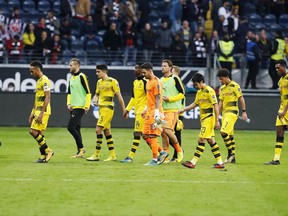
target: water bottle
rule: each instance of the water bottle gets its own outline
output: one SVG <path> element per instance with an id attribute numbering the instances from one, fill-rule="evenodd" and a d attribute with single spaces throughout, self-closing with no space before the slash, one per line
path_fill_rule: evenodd
<path id="1" fill-rule="evenodd" d="M 248 117 L 245 121 L 247 123 L 251 123 L 249 122 L 251 121 Z M 243 119 L 242 116 L 239 116 L 238 118 L 243 121 L 244 121 Z"/>

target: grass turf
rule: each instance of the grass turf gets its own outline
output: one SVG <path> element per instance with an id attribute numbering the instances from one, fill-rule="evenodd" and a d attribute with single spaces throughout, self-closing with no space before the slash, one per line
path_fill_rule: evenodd
<path id="1" fill-rule="evenodd" d="M 0 215 L 127 215 L 243 215 L 287 215 L 288 209 L 286 202 L 288 195 L 287 169 L 288 165 L 287 152 L 284 147 L 280 166 L 265 166 L 262 162 L 271 160 L 274 152 L 275 131 L 236 131 L 237 158 L 237 164 L 227 164 L 225 170 L 215 170 L 210 167 L 215 162 L 208 143 L 204 153 L 194 170 L 188 169 L 176 163 L 152 167 L 142 166 L 151 159 L 151 151 L 142 140 L 132 164 L 124 164 L 117 162 L 102 162 L 108 155 L 105 139 L 101 151 L 102 156 L 100 162 L 88 162 L 83 159 L 70 159 L 70 156 L 76 153 L 76 146 L 69 132 L 64 128 L 48 128 L 45 135 L 48 144 L 56 153 L 49 163 L 45 164 L 32 163 L 38 156 L 38 149 L 36 143 L 29 134 L 27 128 L 21 127 L 0 127 L 0 139 L 2 143 L 0 150 L 0 183 L 1 187 L 0 206 Z M 118 161 L 124 158 L 129 154 L 132 142 L 132 129 L 112 129 Z M 191 160 L 197 143 L 198 130 L 184 130 L 182 138 L 185 151 L 184 160 Z M 83 128 L 82 133 L 85 146 L 87 150 L 86 157 L 90 156 L 95 150 L 95 128 Z M 217 131 L 216 139 L 220 146 L 223 160 L 225 159 L 227 152 L 220 135 Z"/>

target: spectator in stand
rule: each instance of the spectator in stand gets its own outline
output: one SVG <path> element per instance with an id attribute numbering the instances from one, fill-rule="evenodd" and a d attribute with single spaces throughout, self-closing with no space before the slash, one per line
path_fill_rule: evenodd
<path id="1" fill-rule="evenodd" d="M 103 36 L 103 44 L 105 49 L 106 49 L 108 56 L 108 61 L 110 62 L 114 60 L 118 60 L 122 47 L 122 39 L 121 35 L 117 29 L 117 25 L 115 22 L 111 22 L 109 29 L 107 30 Z"/>
<path id="2" fill-rule="evenodd" d="M 62 56 L 63 48 L 62 42 L 60 38 L 59 34 L 54 34 L 53 37 L 52 41 L 52 45 L 51 62 L 53 64 L 61 64 L 61 60 Z"/>
<path id="3" fill-rule="evenodd" d="M 51 36 L 50 31 L 46 26 L 45 23 L 45 19 L 44 17 L 40 17 L 38 20 L 38 22 L 36 26 L 35 27 L 34 33 L 35 33 L 36 40 L 40 39 L 41 37 L 42 31 L 46 31 L 49 37 Z"/>
<path id="4" fill-rule="evenodd" d="M 8 54 L 9 63 L 21 63 L 22 57 L 23 47 L 23 43 L 19 36 L 18 35 L 14 35 L 14 37 L 6 42 L 6 43 Z"/>
<path id="5" fill-rule="evenodd" d="M 54 14 L 54 11 L 52 10 L 48 10 L 47 13 L 45 21 L 45 25 L 50 31 L 51 36 L 53 36 L 55 34 L 59 34 L 60 22 Z"/>
<path id="6" fill-rule="evenodd" d="M 184 0 L 172 0 L 171 2 L 171 6 L 169 15 L 169 19 L 171 20 L 172 25 L 171 29 L 173 33 L 174 33 L 180 29 L 181 27 L 181 22 L 183 14 L 183 12 L 182 5 Z"/>
<path id="7" fill-rule="evenodd" d="M 267 14 L 271 14 L 272 7 L 273 1 L 269 0 L 258 0 L 255 6 L 258 14 L 263 17 Z"/>
<path id="8" fill-rule="evenodd" d="M 86 45 L 89 40 L 93 40 L 96 41 L 96 37 L 97 31 L 96 23 L 93 20 L 92 16 L 90 15 L 88 15 L 85 22 L 82 26 L 81 31 L 81 41 L 83 42 L 84 48 L 85 49 L 86 49 Z"/>
<path id="9" fill-rule="evenodd" d="M 41 35 L 40 39 L 36 38 L 35 45 L 35 51 L 36 55 L 35 58 L 40 61 L 44 63 L 45 61 L 49 61 L 48 60 L 51 55 L 51 52 L 53 48 L 52 46 L 52 42 L 50 37 L 47 31 L 45 30 L 43 30 L 41 34 Z"/>
<path id="10" fill-rule="evenodd" d="M 173 40 L 171 46 L 171 54 L 173 61 L 173 63 L 179 66 L 184 66 L 187 49 L 182 39 L 181 38 L 180 34 L 176 33 L 173 38 Z"/>
<path id="11" fill-rule="evenodd" d="M 7 20 L 6 26 L 9 34 L 10 36 L 10 38 L 14 38 L 15 35 L 18 35 L 21 39 L 26 25 L 25 22 L 23 22 L 20 16 L 20 9 L 18 7 L 14 7 L 13 10 L 12 14 Z"/>
<path id="12" fill-rule="evenodd" d="M 106 23 L 104 21 L 104 15 L 103 10 L 105 9 L 103 9 L 105 5 L 105 0 L 96 0 L 94 4 L 94 8 L 93 19 L 95 21 L 97 29 L 99 30 L 103 30 L 106 29 Z"/>
<path id="13" fill-rule="evenodd" d="M 206 45 L 208 42 L 208 38 L 205 32 L 204 33 L 204 28 L 202 26 L 198 26 L 197 28 L 197 32 L 201 33 L 200 34 L 201 39 Z"/>
<path id="14" fill-rule="evenodd" d="M 132 20 L 133 20 L 134 23 L 137 23 L 138 21 L 138 14 L 139 16 L 138 9 L 138 5 L 136 0 L 127 0 L 126 3 L 125 7 L 126 17 Z"/>
<path id="15" fill-rule="evenodd" d="M 233 20 L 233 26 L 230 27 L 234 27 L 232 29 L 232 34 L 234 35 L 237 30 L 239 26 L 239 21 L 240 19 L 239 14 L 239 10 L 236 8 L 235 7 L 232 11 L 232 13 L 231 17 Z"/>
<path id="16" fill-rule="evenodd" d="M 34 31 L 35 27 L 33 23 L 32 22 L 27 25 L 26 26 L 22 39 L 23 39 L 24 53 L 25 56 L 27 61 L 30 62 L 31 62 L 33 56 L 33 52 L 35 48 L 34 46 L 35 40 L 35 36 Z"/>
<path id="17" fill-rule="evenodd" d="M 231 16 L 230 9 L 230 1 L 228 0 L 223 0 L 222 3 L 222 7 L 220 7 L 218 11 L 219 23 L 218 32 L 220 37 L 223 37 L 224 33 L 225 32 L 227 32 L 230 36 L 231 34 L 231 32 L 229 32 L 229 19 L 227 19 Z"/>
<path id="18" fill-rule="evenodd" d="M 178 28 L 175 34 L 179 34 L 187 49 L 189 48 L 189 44 L 191 41 L 193 37 L 193 36 L 190 29 L 189 22 L 187 20 L 183 20 L 182 25 L 179 29 Z"/>
<path id="19" fill-rule="evenodd" d="M 219 40 L 218 32 L 217 30 L 213 30 L 212 33 L 212 35 L 210 39 L 209 38 L 208 47 L 208 52 L 211 54 L 215 54 L 218 46 Z"/>
<path id="20" fill-rule="evenodd" d="M 206 49 L 206 43 L 201 38 L 201 34 L 198 32 L 196 32 L 194 37 L 190 44 L 190 48 L 192 52 L 192 62 L 193 66 L 198 67 L 205 67 L 206 65 L 207 54 Z"/>
<path id="21" fill-rule="evenodd" d="M 135 65 L 137 53 L 137 31 L 132 20 L 131 19 L 127 19 L 125 24 L 123 25 L 122 30 L 123 39 L 124 51 L 124 58 L 123 62 L 125 66 L 126 64 L 129 59 L 129 53 L 133 54 L 132 55 L 132 62 L 133 60 Z"/>
<path id="22" fill-rule="evenodd" d="M 6 24 L 7 20 L 6 16 L 4 15 L 2 10 L 0 7 L 0 23 Z"/>
<path id="23" fill-rule="evenodd" d="M 186 19 L 188 20 L 190 27 L 192 35 L 194 35 L 197 30 L 198 23 L 201 16 L 200 17 L 200 12 L 198 4 L 198 0 L 187 0 L 186 3 L 186 15 L 187 15 Z"/>
<path id="24" fill-rule="evenodd" d="M 271 43 L 267 37 L 265 29 L 261 29 L 259 35 L 259 40 L 258 38 L 257 44 L 259 48 L 260 54 L 262 56 L 261 63 L 261 67 L 267 69 L 269 65 L 270 57 L 270 53 L 269 48 L 270 50 Z"/>
<path id="25" fill-rule="evenodd" d="M 72 24 L 68 18 L 64 18 L 61 23 L 60 29 L 60 33 L 62 41 L 63 42 L 68 45 L 64 47 L 70 49 L 71 48 L 72 38 L 71 32 L 72 26 Z"/>
<path id="26" fill-rule="evenodd" d="M 251 81 L 251 85 L 252 89 L 257 89 L 256 84 L 256 77 L 259 71 L 259 66 L 261 62 L 261 58 L 258 46 L 256 42 L 254 33 L 252 31 L 248 31 L 247 36 L 246 55 L 247 64 L 248 68 L 248 74 L 246 80 L 244 89 L 245 88 L 246 90 L 249 86 L 249 85 Z"/>
<path id="27" fill-rule="evenodd" d="M 91 0 L 78 0 L 75 6 L 75 17 L 81 20 L 85 20 L 87 16 L 91 14 Z"/>
<path id="28" fill-rule="evenodd" d="M 141 32 L 142 46 L 143 50 L 144 60 L 146 62 L 151 62 L 152 56 L 155 49 L 156 43 L 156 34 L 151 28 L 151 27 L 150 23 L 146 23 L 145 26 L 145 27 Z"/>
<path id="29" fill-rule="evenodd" d="M 138 0 L 138 9 L 140 16 L 139 14 L 138 30 L 139 31 L 141 31 L 144 27 L 145 25 L 148 21 L 148 15 L 149 15 L 151 11 L 150 5 L 149 3 L 148 5 L 146 0 Z"/>
<path id="30" fill-rule="evenodd" d="M 110 20 L 110 22 L 112 21 L 117 23 L 117 26 L 119 29 L 123 20 L 123 17 L 125 17 L 125 5 L 120 1 L 122 0 L 112 0 L 114 1 L 108 4 L 109 18 L 108 23 Z"/>
<path id="31" fill-rule="evenodd" d="M 60 0 L 60 16 L 61 18 L 65 18 L 74 17 L 75 15 L 75 11 L 73 6 L 70 0 Z"/>
<path id="32" fill-rule="evenodd" d="M 170 53 L 171 43 L 172 45 L 172 39 L 173 35 L 171 30 L 168 25 L 168 21 L 166 20 L 162 20 L 161 24 L 161 28 L 158 30 L 157 34 L 157 38 L 156 45 L 158 49 L 161 54 L 161 58 L 164 59 L 166 59 L 166 55 L 168 57 Z"/>
<path id="33" fill-rule="evenodd" d="M 230 38 L 230 37 L 229 33 L 225 32 L 224 35 L 224 37 L 219 41 L 217 49 L 219 63 L 221 68 L 226 68 L 229 72 L 230 70 L 230 77 L 229 77 L 232 81 L 232 66 L 234 62 L 234 56 L 233 58 L 234 50 L 234 43 Z"/>

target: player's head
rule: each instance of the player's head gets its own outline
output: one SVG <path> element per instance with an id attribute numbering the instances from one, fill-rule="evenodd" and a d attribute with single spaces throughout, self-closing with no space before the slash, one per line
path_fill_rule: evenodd
<path id="1" fill-rule="evenodd" d="M 43 67 L 41 62 L 37 60 L 35 60 L 31 62 L 30 65 L 30 73 L 33 77 L 38 78 L 42 72 Z"/>
<path id="2" fill-rule="evenodd" d="M 134 73 L 137 78 L 143 77 L 143 73 L 141 71 L 141 65 L 145 62 L 139 61 L 137 61 L 134 68 Z"/>
<path id="3" fill-rule="evenodd" d="M 143 74 L 145 78 L 150 79 L 152 77 L 153 71 L 153 66 L 150 62 L 146 62 L 144 63 L 140 66 L 142 74 Z"/>
<path id="4" fill-rule="evenodd" d="M 163 60 L 162 61 L 162 66 L 161 64 L 162 70 L 162 72 L 163 74 L 172 72 L 173 64 L 171 60 L 165 59 Z"/>
<path id="5" fill-rule="evenodd" d="M 230 74 L 229 70 L 225 68 L 221 68 L 217 73 L 217 76 L 219 80 L 221 83 L 222 84 L 227 84 L 231 81 L 230 78 Z"/>
<path id="6" fill-rule="evenodd" d="M 98 64 L 100 65 L 96 65 L 96 73 L 98 77 L 99 78 L 101 79 L 102 78 L 106 76 L 107 76 L 108 72 L 108 68 L 106 64 Z"/>
<path id="7" fill-rule="evenodd" d="M 193 82 L 193 86 L 197 89 L 201 89 L 202 88 L 202 84 L 206 83 L 205 82 L 204 77 L 203 75 L 199 73 L 194 73 L 196 74 L 193 74 L 191 81 Z"/>
<path id="8" fill-rule="evenodd" d="M 283 59 L 275 61 L 275 69 L 278 75 L 282 76 L 286 74 L 286 70 L 287 64 L 285 60 Z"/>
<path id="9" fill-rule="evenodd" d="M 80 60 L 76 58 L 73 58 L 69 61 L 70 73 L 74 74 L 78 72 L 80 68 Z"/>
<path id="10" fill-rule="evenodd" d="M 172 73 L 177 76 L 180 76 L 180 72 L 181 72 L 180 68 L 177 66 L 173 65 Z"/>

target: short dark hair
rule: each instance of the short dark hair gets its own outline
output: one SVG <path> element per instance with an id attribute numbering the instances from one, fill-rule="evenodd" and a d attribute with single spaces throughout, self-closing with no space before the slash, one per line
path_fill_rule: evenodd
<path id="1" fill-rule="evenodd" d="M 142 61 L 138 61 L 134 64 L 137 65 L 140 67 L 144 62 Z"/>
<path id="2" fill-rule="evenodd" d="M 200 83 L 202 80 L 204 84 L 205 80 L 204 82 L 204 76 L 203 75 L 199 73 L 195 73 L 195 75 L 194 73 L 191 80 L 193 83 L 196 82 Z"/>
<path id="3" fill-rule="evenodd" d="M 169 67 L 173 67 L 173 64 L 171 60 L 165 59 L 163 61 L 162 59 L 162 64 L 164 62 L 168 64 Z"/>
<path id="4" fill-rule="evenodd" d="M 37 60 L 33 60 L 30 64 L 30 66 L 32 66 L 38 68 L 42 71 L 43 67 L 43 66 L 41 62 Z"/>
<path id="5" fill-rule="evenodd" d="M 98 64 L 100 65 L 96 65 L 96 69 L 104 71 L 107 73 L 108 72 L 108 68 L 106 64 Z"/>
<path id="6" fill-rule="evenodd" d="M 218 77 L 230 77 L 230 71 L 229 70 L 225 68 L 222 68 L 218 71 L 217 76 Z"/>
<path id="7" fill-rule="evenodd" d="M 275 65 L 278 64 L 279 64 L 284 67 L 286 68 L 287 66 L 287 64 L 285 60 L 284 59 L 280 59 L 280 60 L 275 61 Z"/>
<path id="8" fill-rule="evenodd" d="M 150 62 L 147 62 L 143 63 L 140 67 L 142 68 L 140 69 L 153 70 L 153 66 Z"/>

